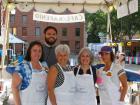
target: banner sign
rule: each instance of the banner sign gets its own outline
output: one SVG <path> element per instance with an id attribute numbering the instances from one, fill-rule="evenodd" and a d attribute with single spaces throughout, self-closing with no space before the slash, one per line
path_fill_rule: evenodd
<path id="1" fill-rule="evenodd" d="M 129 15 L 128 10 L 128 5 L 126 4 L 124 4 L 120 6 L 117 8 L 117 17 L 118 19 L 123 17 Z"/>
<path id="2" fill-rule="evenodd" d="M 84 22 L 85 21 L 85 17 L 84 13 L 72 14 L 63 15 L 53 14 L 42 13 L 38 12 L 34 12 L 33 15 L 33 20 L 38 21 L 48 22 L 59 23 L 71 23 L 80 22 Z"/>
<path id="3" fill-rule="evenodd" d="M 122 5 L 117 8 L 117 17 L 118 19 L 123 17 L 129 15 L 138 11 L 138 0 L 131 0 L 133 1 L 129 1 L 129 2 Z"/>
<path id="4" fill-rule="evenodd" d="M 130 14 L 134 13 L 138 11 L 138 0 L 133 0 L 129 2 L 129 8 Z"/>

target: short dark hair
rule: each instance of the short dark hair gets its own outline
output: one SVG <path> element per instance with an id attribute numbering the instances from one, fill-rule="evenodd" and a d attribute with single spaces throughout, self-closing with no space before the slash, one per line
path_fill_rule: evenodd
<path id="1" fill-rule="evenodd" d="M 46 30 L 53 29 L 56 33 L 57 35 L 57 29 L 55 27 L 51 26 L 47 26 L 44 30 L 44 32 L 43 30 L 44 34 L 48 31 Z"/>
<path id="2" fill-rule="evenodd" d="M 110 52 L 111 59 L 112 63 L 115 59 L 115 56 L 113 52 Z"/>
<path id="3" fill-rule="evenodd" d="M 44 55 L 43 52 L 43 46 L 41 42 L 37 41 L 32 41 L 29 46 L 27 50 L 27 52 L 25 56 L 25 60 L 27 61 L 31 61 L 31 50 L 33 46 L 37 45 L 41 46 L 42 51 L 41 58 L 39 60 L 41 63 L 43 60 Z"/>

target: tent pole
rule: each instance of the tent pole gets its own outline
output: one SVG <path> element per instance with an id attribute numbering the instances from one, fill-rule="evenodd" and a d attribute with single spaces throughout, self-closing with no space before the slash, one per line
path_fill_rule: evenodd
<path id="1" fill-rule="evenodd" d="M 2 24 L 2 33 L 1 31 L 3 39 L 2 46 L 2 54 L 1 67 L 2 68 L 1 73 L 1 79 L 2 77 L 2 70 L 4 69 L 5 59 L 7 55 L 7 51 L 8 43 L 7 44 L 8 40 L 7 41 L 8 37 L 9 29 L 8 31 L 9 27 L 9 18 L 10 16 L 9 15 L 10 13 L 7 7 L 4 12 L 5 12 L 5 16 L 1 17 L 2 19 L 4 17 L 5 18 L 5 22 L 4 23 L 6 24 Z"/>
<path id="2" fill-rule="evenodd" d="M 107 17 L 107 32 L 109 35 L 109 41 L 107 41 L 112 43 L 112 32 L 111 25 L 110 12 L 108 10 Z"/>
<path id="3" fill-rule="evenodd" d="M 110 31 L 109 31 L 111 43 L 112 43 L 112 32 L 111 23 L 110 12 L 109 13 L 109 19 L 110 23 L 109 28 Z"/>
<path id="4" fill-rule="evenodd" d="M 23 44 L 23 56 L 24 54 L 24 42 Z"/>
<path id="5" fill-rule="evenodd" d="M 15 56 L 15 43 L 13 43 L 14 54 Z"/>

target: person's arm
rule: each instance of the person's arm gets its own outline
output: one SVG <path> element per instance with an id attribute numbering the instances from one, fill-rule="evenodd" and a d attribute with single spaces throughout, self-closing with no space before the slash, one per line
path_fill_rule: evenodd
<path id="1" fill-rule="evenodd" d="M 19 73 L 14 72 L 16 73 L 13 73 L 12 78 L 12 88 L 13 96 L 15 101 L 15 105 L 21 105 L 20 94 L 19 93 L 20 89 L 19 91 L 19 86 L 21 83 L 21 77 L 17 74 Z"/>
<path id="2" fill-rule="evenodd" d="M 121 81 L 121 86 L 120 91 L 121 93 L 120 97 L 120 101 L 124 101 L 125 96 L 127 92 L 128 87 L 126 74 L 124 73 L 119 76 L 120 83 Z"/>
<path id="3" fill-rule="evenodd" d="M 58 71 L 57 71 L 55 66 L 52 66 L 49 71 L 48 74 L 48 94 L 50 101 L 52 105 L 57 105 L 56 100 L 55 94 L 54 91 L 56 80 L 56 76 L 57 78 Z"/>

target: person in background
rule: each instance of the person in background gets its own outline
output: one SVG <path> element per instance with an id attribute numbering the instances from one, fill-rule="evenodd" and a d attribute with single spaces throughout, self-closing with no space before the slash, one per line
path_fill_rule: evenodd
<path id="1" fill-rule="evenodd" d="M 46 100 L 47 96 L 47 74 L 46 69 L 47 65 L 44 61 L 43 63 L 43 55 L 42 50 L 43 52 L 43 47 L 41 43 L 39 41 L 35 41 L 31 42 L 27 51 L 25 58 L 25 60 L 16 66 L 14 73 L 12 75 L 12 90 L 14 98 L 15 104 L 16 105 L 45 105 Z"/>
<path id="2" fill-rule="evenodd" d="M 70 50 L 68 46 L 64 44 L 65 45 L 61 44 L 59 45 L 55 48 L 55 52 L 56 56 L 58 62 L 55 65 L 51 66 L 51 67 L 48 74 L 48 98 L 49 96 L 47 103 L 47 105 L 76 105 L 72 103 L 74 102 L 73 101 L 75 89 L 75 77 L 73 72 L 71 68 L 68 64 L 69 57 L 70 53 Z"/>
<path id="3" fill-rule="evenodd" d="M 48 65 L 49 69 L 52 65 L 56 64 L 57 60 L 56 61 L 55 48 L 56 47 L 55 44 L 57 40 L 57 29 L 56 28 L 52 26 L 49 26 L 44 29 L 45 41 L 46 42 L 43 47 L 44 49 L 43 54 L 44 52 L 44 59 Z"/>
<path id="4" fill-rule="evenodd" d="M 97 105 L 96 94 L 95 86 L 96 78 L 96 69 L 93 65 L 92 67 L 93 59 L 93 55 L 91 51 L 86 47 L 84 48 L 82 48 L 79 53 L 78 58 L 79 65 L 74 68 L 74 72 L 76 79 L 76 90 L 74 98 L 74 104 L 72 105 Z"/>
<path id="5" fill-rule="evenodd" d="M 120 64 L 118 64 L 114 62 L 115 58 L 114 54 L 111 47 L 107 46 L 103 46 L 101 49 L 100 53 L 98 54 L 100 54 L 103 61 L 105 65 L 105 66 L 98 70 L 97 71 L 98 73 L 97 74 L 99 78 L 99 74 L 102 79 L 102 82 L 98 83 L 99 89 L 99 93 L 101 105 L 124 105 L 124 99 L 127 92 L 128 85 L 127 84 L 127 78 L 125 72 Z"/>
<path id="6" fill-rule="evenodd" d="M 125 53 L 121 52 L 123 53 L 119 53 L 118 63 L 124 68 L 125 68 Z"/>
<path id="7" fill-rule="evenodd" d="M 18 58 L 18 63 L 21 63 L 24 59 L 22 52 L 21 51 L 18 55 L 17 60 Z"/>

